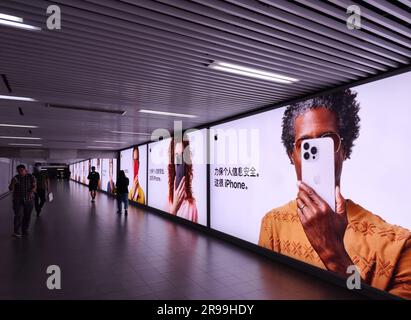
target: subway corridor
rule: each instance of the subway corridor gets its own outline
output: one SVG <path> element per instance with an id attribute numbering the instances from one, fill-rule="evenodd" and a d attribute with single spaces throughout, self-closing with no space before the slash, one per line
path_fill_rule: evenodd
<path id="1" fill-rule="evenodd" d="M 51 186 L 55 197 L 54 201 L 46 204 L 39 219 L 33 214 L 28 238 L 12 239 L 12 212 L 10 195 L 0 201 L 0 249 L 2 257 L 0 264 L 0 299 L 231 299 L 359 299 L 359 295 L 310 276 L 211 236 L 133 206 L 129 208 L 128 217 L 117 215 L 115 199 L 103 193 L 98 193 L 96 204 L 91 204 L 87 187 L 74 182 L 57 181 Z M 58 265 L 61 270 L 61 290 L 49 290 L 46 285 L 47 275 L 46 270 L 49 265 Z"/>

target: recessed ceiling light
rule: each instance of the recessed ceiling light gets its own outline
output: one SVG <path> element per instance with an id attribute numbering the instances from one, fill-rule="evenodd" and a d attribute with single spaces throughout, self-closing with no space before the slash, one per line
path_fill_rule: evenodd
<path id="1" fill-rule="evenodd" d="M 168 112 L 159 111 L 151 110 L 142 109 L 138 111 L 142 113 L 144 113 L 153 114 L 169 116 L 180 117 L 193 118 L 197 117 L 196 115 L 184 114 Z"/>
<path id="2" fill-rule="evenodd" d="M 98 140 L 93 142 L 98 143 L 102 143 L 117 144 L 122 144 L 125 142 L 117 141 L 110 141 Z"/>
<path id="3" fill-rule="evenodd" d="M 7 124 L 0 124 L 0 127 L 8 127 L 23 128 L 38 128 L 38 126 L 27 125 L 23 125 Z"/>
<path id="4" fill-rule="evenodd" d="M 0 13 L 0 19 L 5 20 L 13 21 L 22 23 L 23 21 L 23 19 L 19 17 L 6 14 Z"/>
<path id="5" fill-rule="evenodd" d="M 32 99 L 34 98 L 24 97 L 14 96 L 0 95 L 0 99 L 9 100 L 26 101 L 34 102 L 38 100 Z"/>
<path id="6" fill-rule="evenodd" d="M 137 135 L 151 136 L 151 134 L 147 133 L 130 132 L 125 131 L 110 131 L 111 133 L 122 134 Z"/>
<path id="7" fill-rule="evenodd" d="M 228 72 L 236 74 L 255 78 L 279 83 L 290 84 L 300 80 L 293 78 L 274 73 L 252 68 L 242 66 L 234 64 L 219 61 L 215 61 L 208 66 L 209 67 L 216 70 Z"/>
<path id="8" fill-rule="evenodd" d="M 14 146 L 42 146 L 42 144 L 33 144 L 17 143 L 10 143 L 7 145 Z"/>
<path id="9" fill-rule="evenodd" d="M 38 31 L 42 29 L 41 28 L 31 25 L 23 23 L 23 19 L 18 17 L 7 15 L 1 14 L 0 19 L 0 25 L 3 25 L 17 28 L 29 30 L 34 30 Z"/>
<path id="10" fill-rule="evenodd" d="M 0 139 L 14 139 L 29 140 L 40 140 L 43 138 L 31 137 L 23 137 L 7 136 L 0 136 Z"/>

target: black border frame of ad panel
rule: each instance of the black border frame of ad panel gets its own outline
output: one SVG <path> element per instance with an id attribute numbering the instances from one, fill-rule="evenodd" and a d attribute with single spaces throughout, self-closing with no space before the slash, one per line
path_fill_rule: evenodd
<path id="1" fill-rule="evenodd" d="M 112 159 L 116 159 L 117 160 L 116 169 L 117 175 L 120 169 L 120 154 L 118 151 L 114 151 L 116 152 L 116 157 Z M 88 158 L 83 160 L 74 162 L 69 164 L 68 165 L 69 171 L 70 169 L 70 166 L 75 164 L 85 162 L 83 161 L 88 161 L 94 159 L 98 159 L 96 158 Z M 68 179 L 72 181 L 80 184 L 85 186 L 89 186 L 88 185 L 76 180 L 72 178 L 71 174 L 72 172 L 70 171 L 70 179 Z M 105 191 L 101 189 L 96 190 L 98 191 L 107 194 L 107 195 L 115 197 L 115 195 L 106 191 Z M 99 158 L 102 159 L 110 159 L 108 158 Z"/>

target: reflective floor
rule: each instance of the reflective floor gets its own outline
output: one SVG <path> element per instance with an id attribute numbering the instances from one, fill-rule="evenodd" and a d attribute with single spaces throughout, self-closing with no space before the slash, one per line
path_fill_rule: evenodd
<path id="1" fill-rule="evenodd" d="M 24 239 L 12 239 L 12 213 L 10 196 L 0 201 L 0 299 L 283 299 L 359 299 L 357 294 L 322 281 L 238 247 L 135 207 L 131 207 L 127 218 L 117 215 L 114 199 L 99 192 L 95 205 L 90 202 L 87 188 L 77 183 L 60 181 L 53 184 L 54 202 L 46 204 L 39 219 L 33 214 L 29 236 Z M 47 275 L 46 270 L 49 265 L 59 265 L 62 275 L 61 290 L 49 290 L 46 285 Z"/>

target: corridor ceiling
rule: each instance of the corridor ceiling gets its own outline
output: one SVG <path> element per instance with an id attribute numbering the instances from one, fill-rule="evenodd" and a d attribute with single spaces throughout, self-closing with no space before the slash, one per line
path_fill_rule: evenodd
<path id="1" fill-rule="evenodd" d="M 25 23 L 42 29 L 38 31 L 26 30 L 0 25 L 0 95 L 27 97 L 37 100 L 32 102 L 0 100 L 0 124 L 32 125 L 39 128 L 0 127 L 0 136 L 16 137 L 27 136 L 42 140 L 0 139 L 0 148 L 21 143 L 37 143 L 46 148 L 85 149 L 89 148 L 118 149 L 149 140 L 149 135 L 156 128 L 173 129 L 173 120 L 182 120 L 185 128 L 197 126 L 364 79 L 409 66 L 411 55 L 411 0 L 384 1 L 312 0 L 191 0 L 58 0 L 54 1 L 34 0 L 0 0 L 0 13 L 22 18 Z M 295 83 L 278 83 L 212 69 L 208 67 L 215 60 L 274 73 L 297 79 Z M 47 25 L 49 5 L 57 5 L 61 11 L 61 30 L 49 30 Z M 353 15 L 346 10 L 355 4 L 361 11 L 361 29 L 347 28 L 347 20 Z M 186 118 L 140 113 L 141 109 L 196 115 L 192 118 Z M 139 133 L 143 134 L 112 133 L 113 131 Z"/>

